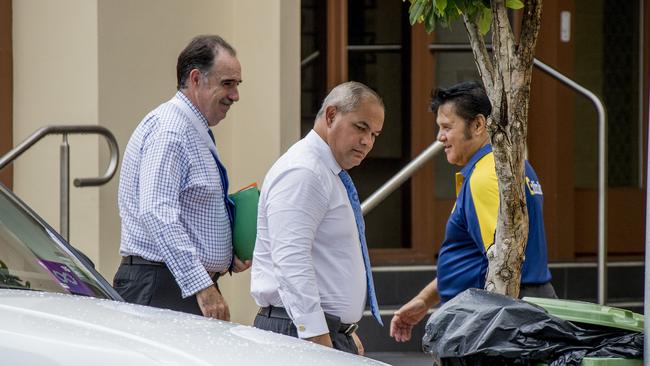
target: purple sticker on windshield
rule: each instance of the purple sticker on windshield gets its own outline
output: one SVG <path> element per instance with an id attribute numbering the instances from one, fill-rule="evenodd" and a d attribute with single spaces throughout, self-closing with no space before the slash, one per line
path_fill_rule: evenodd
<path id="1" fill-rule="evenodd" d="M 41 265 L 47 269 L 53 276 L 57 283 L 58 283 L 66 290 L 70 293 L 84 295 L 93 296 L 92 292 L 69 267 L 64 264 L 41 259 L 40 261 Z"/>

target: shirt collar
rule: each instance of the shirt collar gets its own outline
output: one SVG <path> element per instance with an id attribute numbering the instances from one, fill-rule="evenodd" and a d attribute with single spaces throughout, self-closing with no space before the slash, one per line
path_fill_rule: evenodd
<path id="1" fill-rule="evenodd" d="M 328 168 L 336 175 L 338 175 L 342 169 L 334 157 L 331 149 L 329 145 L 323 140 L 321 136 L 312 129 L 305 137 L 305 139 L 311 146 L 315 147 L 319 155 L 323 160 Z"/>
<path id="2" fill-rule="evenodd" d="M 468 175 L 471 171 L 476 163 L 483 157 L 492 151 L 492 149 L 491 144 L 486 144 L 486 145 L 482 147 L 474 154 L 466 165 L 462 168 L 460 172 L 463 176 L 463 177 L 467 177 Z"/>
<path id="3" fill-rule="evenodd" d="M 186 103 L 203 124 L 207 130 L 209 127 L 208 121 L 198 109 L 189 99 L 183 92 L 179 90 L 176 94 L 175 97 Z"/>

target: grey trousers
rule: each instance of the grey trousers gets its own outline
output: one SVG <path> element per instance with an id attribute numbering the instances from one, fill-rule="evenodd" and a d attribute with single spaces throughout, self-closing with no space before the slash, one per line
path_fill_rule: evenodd
<path id="1" fill-rule="evenodd" d="M 182 298 L 181 291 L 172 274 L 166 266 L 140 265 L 129 265 L 121 264 L 114 278 L 113 285 L 114 289 L 123 297 L 126 302 L 179 311 L 202 316 L 202 312 L 194 295 L 186 298 Z"/>
<path id="2" fill-rule="evenodd" d="M 255 319 L 253 326 L 260 329 L 267 330 L 277 333 L 286 335 L 298 338 L 297 330 L 292 321 L 289 319 L 258 314 Z M 359 354 L 355 343 L 351 336 L 338 331 L 341 323 L 339 318 L 325 313 L 330 336 L 335 349 L 354 354 Z"/>

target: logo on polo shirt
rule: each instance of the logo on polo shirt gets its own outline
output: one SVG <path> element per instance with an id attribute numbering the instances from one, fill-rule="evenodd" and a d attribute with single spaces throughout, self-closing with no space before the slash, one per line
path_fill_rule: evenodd
<path id="1" fill-rule="evenodd" d="M 530 180 L 527 176 L 526 179 L 526 184 L 532 196 L 533 195 L 543 195 L 541 184 L 537 181 Z"/>

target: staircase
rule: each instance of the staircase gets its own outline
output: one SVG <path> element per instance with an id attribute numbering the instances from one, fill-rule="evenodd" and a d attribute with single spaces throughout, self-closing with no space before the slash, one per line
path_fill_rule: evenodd
<path id="1" fill-rule="evenodd" d="M 358 333 L 370 357 L 385 361 L 394 365 L 430 365 L 431 361 L 421 351 L 421 343 L 426 319 L 415 327 L 411 341 L 399 344 L 389 337 L 390 322 L 394 311 L 414 296 L 434 278 L 436 271 L 435 266 L 401 266 L 399 267 L 373 267 L 374 280 L 381 311 L 384 327 L 379 326 L 367 310 L 359 324 Z M 607 305 L 631 310 L 638 313 L 643 313 L 644 262 L 612 262 L 607 265 L 608 289 Z M 597 302 L 597 270 L 596 263 L 553 263 L 549 265 L 553 278 L 552 282 L 559 298 L 592 302 Z"/>

